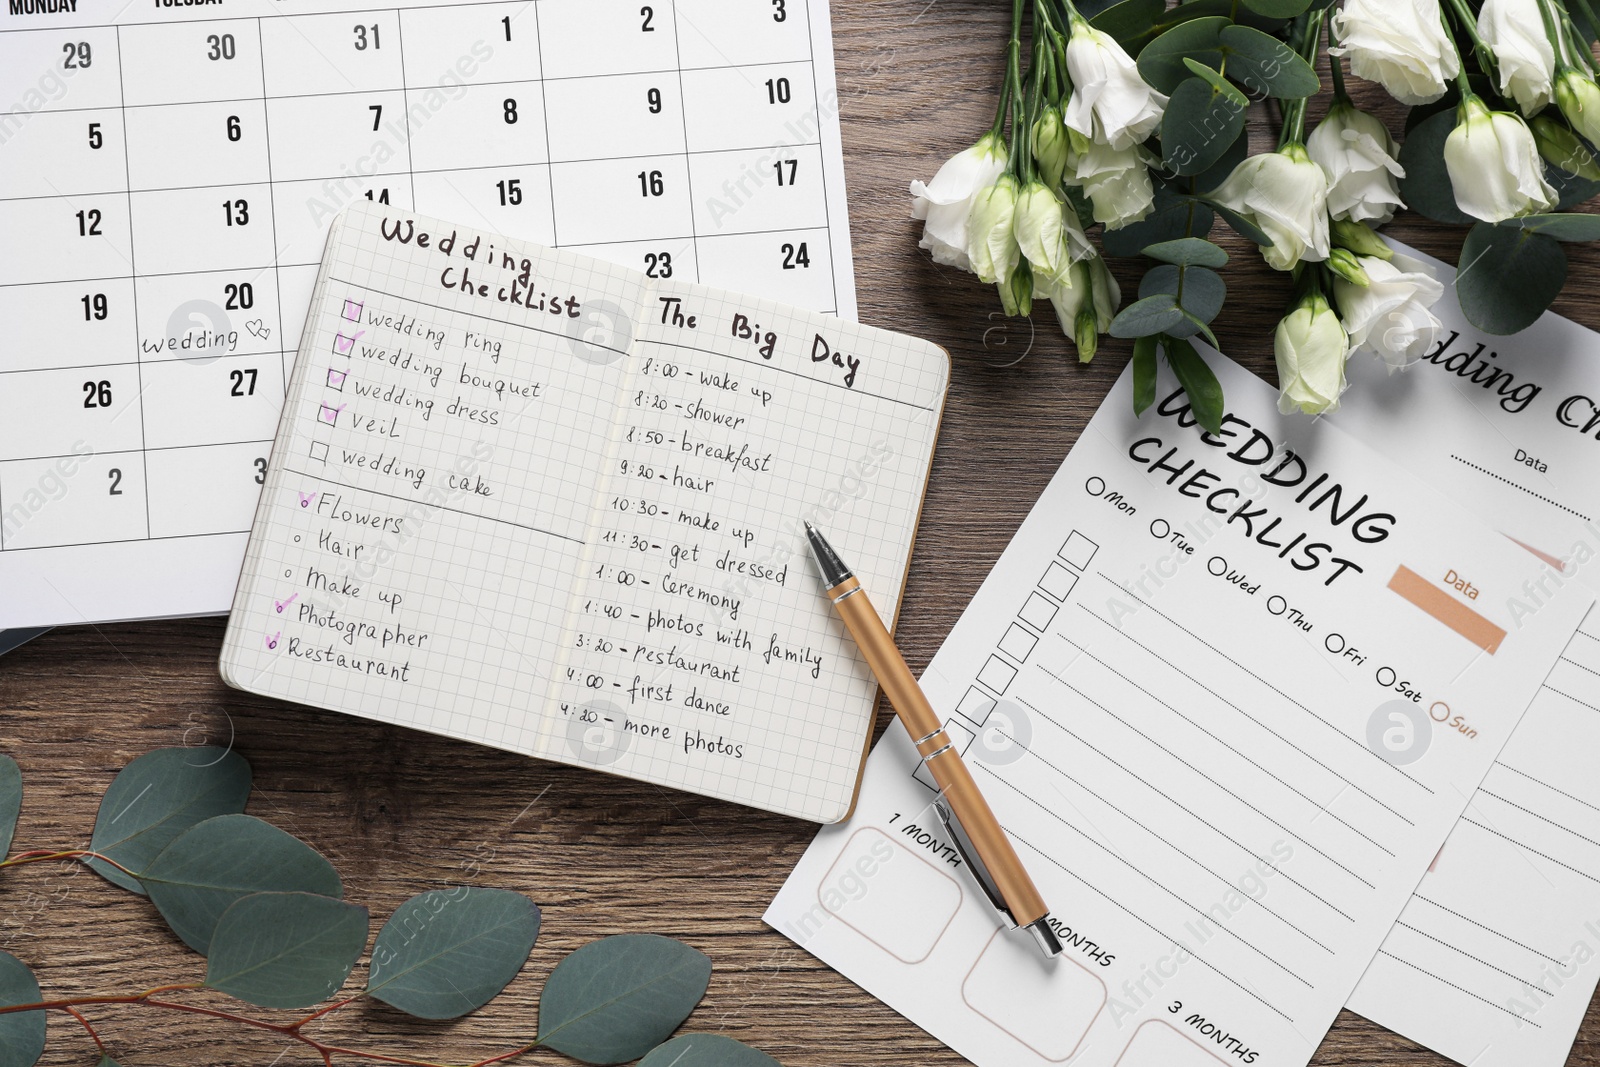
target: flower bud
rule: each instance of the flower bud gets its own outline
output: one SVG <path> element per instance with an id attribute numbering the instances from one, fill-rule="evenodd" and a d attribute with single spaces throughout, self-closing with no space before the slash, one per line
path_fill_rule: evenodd
<path id="1" fill-rule="evenodd" d="M 1443 155 L 1457 205 L 1463 213 L 1495 224 L 1516 216 L 1553 210 L 1558 196 L 1543 177 L 1543 166 L 1533 137 L 1525 121 L 1515 113 L 1491 111 L 1481 98 L 1470 95 L 1458 106 L 1458 122 L 1446 139 Z M 1600 106 L 1595 107 L 1593 117 L 1600 118 Z"/>
<path id="2" fill-rule="evenodd" d="M 1348 351 L 1348 340 L 1342 323 L 1323 295 L 1314 291 L 1304 298 L 1277 326 L 1274 338 L 1275 359 L 1280 385 L 1279 411 L 1286 414 L 1295 410 L 1310 414 L 1319 414 L 1337 409 L 1340 396 L 1346 386 L 1344 367 Z"/>
<path id="3" fill-rule="evenodd" d="M 1368 277 L 1355 254 L 1345 248 L 1336 248 L 1330 254 L 1326 262 L 1329 269 L 1341 278 L 1357 286 L 1366 287 L 1369 283 Z"/>
<path id="4" fill-rule="evenodd" d="M 1028 261 L 1022 260 L 1009 278 L 998 282 L 997 287 L 1006 315 L 1026 317 L 1031 314 L 1031 301 L 1035 282 L 1033 272 Z"/>
<path id="5" fill-rule="evenodd" d="M 1003 173 L 992 185 L 979 191 L 974 197 L 967 227 L 968 253 L 972 270 L 982 281 L 993 284 L 1009 280 L 1020 258 L 1020 252 L 1013 231 L 1017 197 L 1017 182 L 1009 173 Z"/>
<path id="6" fill-rule="evenodd" d="M 1575 68 L 1568 68 L 1556 80 L 1554 96 L 1559 109 L 1572 128 L 1592 143 L 1600 143 L 1600 88 L 1593 78 Z"/>
<path id="7" fill-rule="evenodd" d="M 1070 164 L 1071 148 L 1059 109 L 1052 104 L 1043 108 L 1032 129 L 1032 152 L 1044 184 L 1052 189 L 1059 187 L 1063 176 Z"/>
<path id="8" fill-rule="evenodd" d="M 1547 115 L 1539 115 L 1529 122 L 1541 157 L 1554 166 L 1566 172 L 1590 181 L 1600 181 L 1600 164 L 1590 150 L 1572 130 Z"/>
<path id="9" fill-rule="evenodd" d="M 1374 230 L 1365 224 L 1346 220 L 1336 220 L 1330 223 L 1330 233 L 1333 244 L 1339 248 L 1347 249 L 1361 256 L 1368 256 L 1386 260 L 1392 258 L 1393 252 Z"/>
<path id="10" fill-rule="evenodd" d="M 1091 362 L 1097 350 L 1098 334 L 1098 322 L 1093 308 L 1087 305 L 1080 308 L 1075 319 L 1075 333 L 1074 338 L 1080 362 L 1085 363 Z"/>

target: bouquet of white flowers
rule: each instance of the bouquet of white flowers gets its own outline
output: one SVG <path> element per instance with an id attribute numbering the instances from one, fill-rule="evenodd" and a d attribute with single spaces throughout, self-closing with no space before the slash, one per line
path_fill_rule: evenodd
<path id="1" fill-rule="evenodd" d="M 1600 191 L 1600 89 L 1592 46 L 1600 29 L 1588 0 L 1437 0 L 1260 0 L 1186 0 L 1168 10 L 1166 0 L 1014 0 L 1007 69 L 993 126 L 975 144 L 948 161 L 930 183 L 912 182 L 914 216 L 925 221 L 922 243 L 937 262 L 970 271 L 996 287 L 1007 314 L 1029 315 L 1035 297 L 1048 299 L 1083 361 L 1092 359 L 1101 333 L 1134 339 L 1135 410 L 1152 402 L 1158 358 L 1170 364 L 1203 426 L 1218 429 L 1223 412 L 1220 385 L 1189 339 L 1199 334 L 1218 345 L 1210 326 L 1226 297 L 1225 251 L 1207 238 L 1218 217 L 1258 247 L 1268 266 L 1292 274 L 1294 296 L 1274 335 L 1282 408 L 1316 414 L 1338 407 L 1347 359 L 1366 351 L 1399 370 L 1433 346 L 1440 326 L 1430 309 L 1443 287 L 1423 265 L 1396 255 L 1375 231 L 1404 206 L 1438 221 L 1469 225 L 1455 282 L 1464 312 L 1481 330 L 1504 334 L 1524 329 L 1549 307 L 1565 282 L 1567 262 L 1560 242 L 1600 240 L 1600 215 L 1564 211 Z M 1379 119 L 1356 108 L 1345 88 L 1345 60 L 1355 76 L 1374 81 L 1411 109 L 1403 147 Z M 1252 96 L 1273 99 L 1282 118 L 1276 150 L 1250 156 L 1244 118 Z M 1102 255 L 1154 260 L 1127 307 Z M 1307 105 L 1323 88 L 1315 70 L 1324 51 L 1332 74 L 1332 98 L 1321 122 L 1307 132 Z"/>

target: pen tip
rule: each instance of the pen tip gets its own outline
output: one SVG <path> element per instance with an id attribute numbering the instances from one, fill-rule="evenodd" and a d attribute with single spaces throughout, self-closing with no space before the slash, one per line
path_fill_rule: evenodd
<path id="1" fill-rule="evenodd" d="M 815 533 L 817 529 L 807 520 L 803 520 L 803 525 L 808 534 Z"/>

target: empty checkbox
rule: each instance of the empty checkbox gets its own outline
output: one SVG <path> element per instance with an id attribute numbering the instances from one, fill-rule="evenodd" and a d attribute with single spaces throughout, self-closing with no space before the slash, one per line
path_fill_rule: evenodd
<path id="1" fill-rule="evenodd" d="M 1052 562 L 1039 583 L 1039 589 L 1049 596 L 1063 602 L 1071 592 L 1077 580 L 1077 574 L 1058 563 Z"/>
<path id="2" fill-rule="evenodd" d="M 1057 554 L 1070 565 L 1080 571 L 1086 570 L 1098 547 L 1097 544 L 1078 531 L 1073 531 Z"/>
<path id="3" fill-rule="evenodd" d="M 1002 695 L 1017 675 L 1017 669 L 996 656 L 991 656 L 977 676 L 977 681 L 997 695 Z"/>
<path id="4" fill-rule="evenodd" d="M 309 450 L 309 454 L 312 459 L 319 462 L 326 462 L 328 457 L 329 447 L 326 442 L 310 442 Z"/>
<path id="5" fill-rule="evenodd" d="M 995 699 L 973 687 L 969 687 L 966 693 L 958 704 L 956 711 L 957 715 L 966 720 L 975 728 L 981 724 L 995 705 Z"/>
<path id="6" fill-rule="evenodd" d="M 1009 628 L 999 644 L 999 650 L 1018 662 L 1024 662 L 1037 643 L 1037 637 L 1020 625 L 1012 624 Z"/>
<path id="7" fill-rule="evenodd" d="M 1031 593 L 1027 601 L 1019 612 L 1019 618 L 1028 625 L 1042 632 L 1048 627 L 1058 609 L 1056 604 L 1038 593 Z"/>

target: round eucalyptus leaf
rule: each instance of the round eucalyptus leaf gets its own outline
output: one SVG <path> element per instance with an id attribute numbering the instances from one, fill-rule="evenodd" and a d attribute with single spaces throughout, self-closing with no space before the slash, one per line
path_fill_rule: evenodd
<path id="1" fill-rule="evenodd" d="M 0 1067 L 33 1067 L 45 1049 L 47 1023 L 46 1014 L 43 1010 L 0 1015 Z M 13 955 L 0 950 L 0 1006 L 11 1006 L 41 1002 L 40 986 L 29 968 Z"/>
<path id="2" fill-rule="evenodd" d="M 1228 255 L 1223 249 L 1209 241 L 1201 238 L 1189 237 L 1155 243 L 1140 250 L 1145 255 L 1166 263 L 1180 265 L 1199 265 L 1214 268 L 1224 267 L 1228 260 Z"/>
<path id="3" fill-rule="evenodd" d="M 1102 235 L 1102 245 L 1107 255 L 1132 257 L 1149 245 L 1190 236 L 1203 237 L 1209 233 L 1214 221 L 1214 214 L 1208 206 L 1192 199 L 1180 199 L 1164 186 L 1156 185 L 1154 211 L 1143 220 L 1115 230 L 1105 230 Z"/>
<path id="4" fill-rule="evenodd" d="M 1470 230 L 1461 250 L 1455 285 L 1460 306 L 1471 324 L 1487 332 L 1502 335 L 1519 332 L 1536 321 L 1560 293 L 1567 276 L 1567 258 L 1559 243 L 1549 236 L 1523 229 L 1479 223 Z"/>
<path id="5" fill-rule="evenodd" d="M 204 985 L 262 1008 L 306 1008 L 332 996 L 343 984 L 366 945 L 369 921 L 367 909 L 335 898 L 306 893 L 263 892 L 241 897 L 229 906 L 215 926 Z"/>
<path id="6" fill-rule="evenodd" d="M 101 801 L 89 848 L 135 873 L 143 873 L 149 863 L 175 838 L 202 820 L 244 810 L 251 785 L 250 765 L 235 752 L 213 747 L 156 749 L 135 759 L 116 776 Z M 143 895 L 144 891 L 137 879 L 99 860 L 88 860 L 88 865 L 115 885 Z"/>
<path id="7" fill-rule="evenodd" d="M 1270 17 L 1288 19 L 1300 14 L 1311 6 L 1311 0 L 1244 0 L 1245 6 L 1258 14 Z"/>
<path id="8" fill-rule="evenodd" d="M 1259 246 L 1269 245 L 1272 241 L 1263 230 L 1233 210 L 1213 200 L 1201 197 L 1200 199 L 1216 212 L 1237 233 Z"/>
<path id="9" fill-rule="evenodd" d="M 1503 228 L 1515 228 L 1541 234 L 1559 241 L 1582 242 L 1600 240 L 1600 214 L 1558 212 L 1524 216 L 1507 220 L 1499 225 Z"/>
<path id="10" fill-rule="evenodd" d="M 1220 33 L 1232 23 L 1225 17 L 1216 16 L 1196 19 L 1181 23 L 1165 31 L 1144 47 L 1138 56 L 1138 69 L 1142 79 L 1160 92 L 1170 95 L 1191 73 L 1182 60 L 1188 58 L 1213 68 L 1221 66 Z"/>
<path id="11" fill-rule="evenodd" d="M 1283 99 L 1298 99 L 1313 95 L 1320 90 L 1320 82 L 1313 68 L 1286 45 L 1275 37 L 1248 26 L 1233 25 L 1221 29 L 1219 37 L 1222 50 L 1229 58 L 1229 74 L 1252 91 Z"/>
<path id="12" fill-rule="evenodd" d="M 453 1019 L 476 1010 L 498 995 L 519 972 L 529 956 L 540 929 L 540 911 L 531 900 L 517 893 L 498 889 L 462 887 L 457 889 L 423 892 L 402 904 L 380 930 L 373 950 L 366 993 L 412 1016 L 430 1019 Z"/>
<path id="13" fill-rule="evenodd" d="M 684 1034 L 672 1038 L 654 1049 L 640 1061 L 639 1067 L 782 1067 L 776 1059 L 735 1039 L 716 1034 Z"/>
<path id="14" fill-rule="evenodd" d="M 1247 131 L 1243 131 L 1208 169 L 1192 177 L 1192 188 L 1199 193 L 1207 193 L 1219 186 L 1230 176 L 1236 167 L 1246 159 L 1249 153 L 1249 140 Z"/>
<path id="15" fill-rule="evenodd" d="M 712 966 L 708 956 L 679 941 L 656 935 L 615 935 L 585 945 L 564 958 L 550 974 L 540 998 L 538 1042 L 589 1064 L 619 1064 L 638 1059 L 668 1037 L 685 1020 L 706 993 Z"/>
<path id="16" fill-rule="evenodd" d="M 1178 266 L 1163 264 L 1149 268 L 1141 279 L 1138 291 L 1138 299 L 1143 299 L 1161 294 L 1170 294 L 1176 299 L 1180 286 L 1181 272 Z"/>
<path id="17" fill-rule="evenodd" d="M 1089 17 L 1092 25 L 1115 38 L 1130 54 L 1137 55 L 1140 49 L 1152 34 L 1152 27 L 1163 15 L 1166 0 L 1122 0 Z"/>
<path id="18" fill-rule="evenodd" d="M 168 845 L 149 865 L 142 878 L 147 893 L 170 927 L 189 947 L 208 955 L 219 919 L 240 897 L 262 892 L 299 892 L 337 898 L 343 894 L 340 878 L 325 858 L 295 837 L 251 815 L 234 814 L 215 817 L 193 827 Z"/>
<path id="19" fill-rule="evenodd" d="M 0 860 L 4 860 L 10 849 L 22 803 L 22 779 L 20 769 L 14 759 L 7 755 L 0 754 Z"/>
<path id="20" fill-rule="evenodd" d="M 1181 82 L 1171 95 L 1161 121 L 1160 135 L 1164 164 L 1178 175 L 1195 175 L 1206 171 L 1225 155 L 1243 131 L 1248 101 L 1236 89 L 1222 81 L 1229 91 L 1225 91 L 1203 77 L 1195 76 Z"/>
<path id="21" fill-rule="evenodd" d="M 1185 320 L 1183 310 L 1177 306 L 1176 297 L 1169 293 L 1160 293 L 1139 300 L 1122 309 L 1113 320 L 1108 330 L 1111 336 L 1122 338 L 1135 338 L 1157 334 Z"/>
<path id="22" fill-rule="evenodd" d="M 1455 126 L 1456 111 L 1452 108 L 1437 113 L 1421 121 L 1408 133 L 1397 158 L 1406 172 L 1399 184 L 1400 194 L 1407 206 L 1433 220 L 1460 225 L 1471 224 L 1477 220 L 1459 210 L 1443 155 L 1445 141 Z"/>

